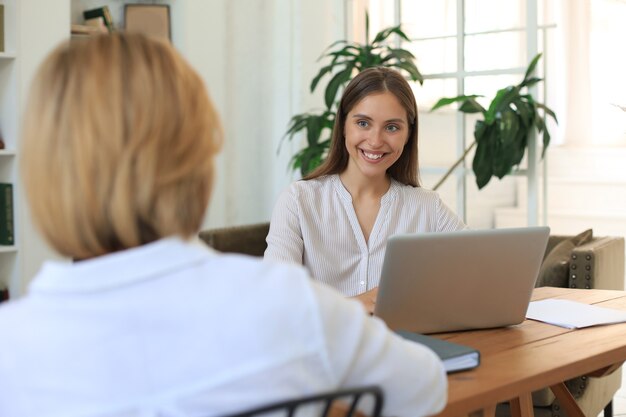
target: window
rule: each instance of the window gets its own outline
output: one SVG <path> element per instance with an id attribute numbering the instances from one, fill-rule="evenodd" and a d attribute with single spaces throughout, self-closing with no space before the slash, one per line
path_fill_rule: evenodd
<path id="1" fill-rule="evenodd" d="M 529 62 L 537 52 L 546 52 L 553 47 L 554 5 L 550 0 L 418 0 L 368 0 L 353 3 L 353 20 L 363 19 L 365 9 L 369 10 L 371 35 L 385 27 L 401 23 L 404 31 L 413 42 L 402 46 L 412 51 L 417 58 L 417 64 L 425 79 L 424 85 L 415 84 L 414 89 L 419 106 L 420 166 L 422 183 L 427 187 L 433 187 L 450 166 L 462 155 L 464 150 L 473 140 L 473 130 L 477 116 L 462 115 L 452 107 L 429 113 L 430 108 L 441 98 L 465 94 L 483 94 L 482 104 L 487 106 L 499 88 L 519 83 Z M 506 177 L 501 181 L 493 180 L 481 192 L 481 198 L 471 198 L 477 191 L 471 169 L 472 153 L 466 159 L 467 167 L 456 170 L 456 180 L 452 176 L 438 190 L 446 202 L 473 227 L 493 227 L 493 217 L 484 213 L 500 205 L 513 205 L 516 199 L 514 178 Z M 529 188 L 535 193 L 533 204 L 537 205 L 536 164 L 529 164 L 524 172 L 529 175 Z M 546 92 L 542 83 L 539 91 L 533 92 L 541 101 L 545 101 Z M 539 76 L 543 73 L 548 52 L 538 66 Z M 528 222 L 538 223 L 536 217 Z M 488 196 L 498 194 L 490 201 Z"/>

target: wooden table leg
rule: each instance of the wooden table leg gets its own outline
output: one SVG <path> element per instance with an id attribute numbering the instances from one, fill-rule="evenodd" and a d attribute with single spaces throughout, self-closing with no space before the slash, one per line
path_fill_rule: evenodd
<path id="1" fill-rule="evenodd" d="M 529 392 L 520 395 L 520 396 L 509 401 L 511 413 L 511 417 L 534 417 L 534 413 L 533 409 L 531 393 Z"/>
<path id="2" fill-rule="evenodd" d="M 571 394 L 567 388 L 564 383 L 561 383 L 550 386 L 550 388 L 558 400 L 561 406 L 565 411 L 569 417 L 585 417 L 582 411 Z"/>

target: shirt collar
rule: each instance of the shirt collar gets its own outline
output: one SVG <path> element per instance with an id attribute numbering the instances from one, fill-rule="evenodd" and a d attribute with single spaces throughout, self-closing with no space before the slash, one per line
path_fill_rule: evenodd
<path id="1" fill-rule="evenodd" d="M 31 293 L 50 293 L 91 292 L 105 290 L 127 285 L 144 280 L 153 279 L 198 263 L 217 253 L 196 238 L 187 240 L 176 237 L 169 237 L 142 246 L 121 251 L 74 263 L 57 261 L 46 261 L 28 288 Z"/>

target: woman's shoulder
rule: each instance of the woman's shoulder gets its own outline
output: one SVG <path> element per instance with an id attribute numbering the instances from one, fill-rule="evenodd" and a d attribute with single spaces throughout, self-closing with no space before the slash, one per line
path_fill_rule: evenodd
<path id="1" fill-rule="evenodd" d="M 286 188 L 285 192 L 297 196 L 304 194 L 309 195 L 317 193 L 322 193 L 333 187 L 336 175 L 329 175 L 311 179 L 303 179 L 296 181 L 292 183 Z"/>
<path id="2" fill-rule="evenodd" d="M 420 186 L 417 187 L 397 182 L 394 182 L 399 194 L 406 199 L 428 202 L 435 202 L 440 200 L 440 196 L 436 191 L 424 188 Z"/>
<path id="3" fill-rule="evenodd" d="M 265 260 L 263 258 L 240 254 L 230 253 L 220 253 L 214 258 L 220 269 L 231 270 L 234 275 L 239 276 L 244 279 L 251 276 L 256 277 L 255 281 L 273 281 L 286 279 L 292 281 L 295 276 L 295 280 L 306 280 L 308 276 L 305 268 L 299 265 L 287 263 Z"/>
<path id="4" fill-rule="evenodd" d="M 248 294 L 263 294 L 268 297 L 277 288 L 289 288 L 287 292 L 296 295 L 308 292 L 309 277 L 305 268 L 299 265 L 268 260 L 262 258 L 239 254 L 229 253 L 219 253 L 204 265 L 205 271 L 215 277 L 228 277 L 228 279 L 217 279 L 212 283 L 215 293 L 222 291 L 226 293 L 239 292 L 241 288 L 247 288 Z"/>

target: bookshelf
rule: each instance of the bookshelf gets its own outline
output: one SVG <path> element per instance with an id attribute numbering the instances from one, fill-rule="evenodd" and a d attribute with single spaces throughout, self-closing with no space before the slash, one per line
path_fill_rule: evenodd
<path id="1" fill-rule="evenodd" d="M 0 0 L 4 14 L 4 50 L 0 52 L 0 132 L 6 148 L 0 150 L 0 183 L 11 183 L 13 190 L 13 219 L 15 243 L 9 246 L 0 245 L 0 283 L 8 286 L 11 298 L 16 298 L 24 294 L 31 279 L 40 268 L 45 259 L 59 258 L 46 244 L 31 222 L 21 183 L 19 171 L 19 135 L 25 101 L 32 78 L 41 62 L 48 53 L 62 41 L 68 39 L 70 0 L 57 0 L 53 2 L 46 0 Z"/>
<path id="2" fill-rule="evenodd" d="M 13 202 L 12 219 L 15 241 L 15 245 L 0 245 L 0 283 L 9 288 L 10 294 L 18 294 L 20 290 L 20 253 L 18 236 L 20 229 L 18 214 L 19 212 L 16 194 L 19 173 L 17 167 L 17 149 L 19 125 L 18 111 L 20 103 L 19 96 L 19 60 L 17 22 L 19 0 L 1 0 L 4 18 L 2 24 L 4 43 L 4 48 L 0 53 L 0 134 L 5 146 L 4 149 L 0 149 L 0 183 L 11 183 L 13 188 L 12 198 Z M 0 225 L 1 228 L 7 225 Z"/>

